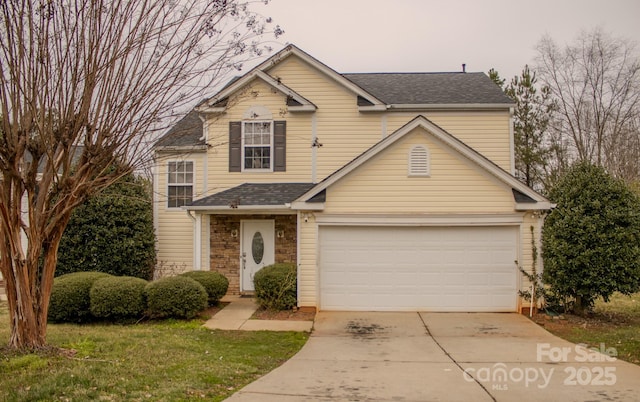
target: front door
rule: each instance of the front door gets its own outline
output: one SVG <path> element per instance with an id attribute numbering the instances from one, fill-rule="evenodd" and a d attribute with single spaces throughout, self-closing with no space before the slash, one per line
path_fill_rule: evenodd
<path id="1" fill-rule="evenodd" d="M 274 225 L 274 220 L 243 220 L 241 223 L 242 235 L 241 254 L 240 258 L 241 266 L 241 291 L 253 291 L 254 287 L 253 278 L 256 272 L 265 266 L 271 265 L 275 262 L 274 257 L 275 252 L 274 237 L 275 228 Z"/>

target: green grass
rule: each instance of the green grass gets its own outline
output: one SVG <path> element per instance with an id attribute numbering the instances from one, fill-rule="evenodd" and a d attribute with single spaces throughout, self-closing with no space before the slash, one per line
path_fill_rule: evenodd
<path id="1" fill-rule="evenodd" d="M 615 293 L 607 303 L 601 300 L 597 301 L 594 309 L 595 315 L 587 319 L 576 318 L 568 320 L 568 324 L 561 327 L 547 327 L 551 332 L 574 343 L 585 343 L 591 346 L 599 347 L 601 343 L 605 344 L 606 348 L 613 347 L 617 350 L 618 358 L 640 365 L 640 292 L 630 296 Z"/>
<path id="2" fill-rule="evenodd" d="M 632 320 L 640 320 L 640 293 L 637 293 L 630 296 L 626 296 L 619 293 L 615 293 L 606 304 L 603 300 L 599 300 L 596 304 L 595 309 L 596 313 L 602 314 L 617 315 L 620 317 Z"/>
<path id="3" fill-rule="evenodd" d="M 51 345 L 77 351 L 73 356 L 27 354 L 15 355 L 0 348 L 0 401 L 119 401 L 123 400 L 140 401 L 144 400 L 183 401 L 202 399 L 220 401 L 231 395 L 240 388 L 277 367 L 298 351 L 308 339 L 308 334 L 289 332 L 268 332 L 212 331 L 201 327 L 202 319 L 187 321 L 168 320 L 128 326 L 112 325 L 48 325 L 48 341 Z M 0 345 L 6 345 L 9 338 L 7 303 L 0 303 Z"/>

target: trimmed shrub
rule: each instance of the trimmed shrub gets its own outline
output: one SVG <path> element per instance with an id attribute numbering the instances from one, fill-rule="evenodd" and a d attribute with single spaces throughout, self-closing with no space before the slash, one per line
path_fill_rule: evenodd
<path id="1" fill-rule="evenodd" d="M 258 271 L 254 276 L 255 297 L 258 304 L 263 308 L 279 310 L 285 310 L 294 308 L 297 304 L 297 268 L 295 264 L 289 263 L 278 263 L 265 267 Z"/>
<path id="2" fill-rule="evenodd" d="M 546 218 L 542 236 L 544 267 L 543 280 L 558 297 L 574 304 L 567 306 L 581 316 L 592 308 L 596 299 L 600 296 L 606 303 L 614 291 L 629 295 L 640 290 L 640 198 L 622 181 L 611 176 L 604 168 L 582 162 L 573 166 L 551 190 L 548 197 L 558 205 Z"/>
<path id="3" fill-rule="evenodd" d="M 221 298 L 225 295 L 228 289 L 229 282 L 227 278 L 219 272 L 211 271 L 191 271 L 179 275 L 190 278 L 201 284 L 205 289 L 208 295 L 208 301 L 209 305 L 214 305 L 218 303 Z"/>
<path id="4" fill-rule="evenodd" d="M 133 276 L 148 280 L 152 279 L 156 260 L 151 185 L 148 180 L 130 174 L 123 177 L 99 193 L 94 195 L 73 211 L 60 243 L 56 272 L 56 276 L 79 271 L 96 271 L 118 276 Z"/>
<path id="5" fill-rule="evenodd" d="M 99 279 L 94 283 L 90 291 L 90 311 L 95 317 L 109 319 L 116 321 L 124 321 L 139 318 L 143 316 L 146 308 L 145 289 L 148 283 L 145 279 L 127 276 L 121 277 L 107 277 Z"/>
<path id="6" fill-rule="evenodd" d="M 178 318 L 192 318 L 207 307 L 208 296 L 204 287 L 196 281 L 190 278 L 182 276 L 174 276 L 160 279 L 150 283 L 146 286 L 145 291 L 148 309 L 148 314 L 153 318 L 173 317 Z"/>
<path id="7" fill-rule="evenodd" d="M 54 322 L 75 322 L 77 323 L 89 321 L 93 318 L 90 309 L 90 290 L 97 280 L 111 276 L 109 274 L 98 272 L 79 272 L 64 275 L 54 279 L 48 314 L 48 319 Z"/>

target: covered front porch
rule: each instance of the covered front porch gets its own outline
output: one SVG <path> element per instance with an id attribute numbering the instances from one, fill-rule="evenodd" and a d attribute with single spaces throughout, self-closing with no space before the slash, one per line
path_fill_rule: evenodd
<path id="1" fill-rule="evenodd" d="M 198 262 L 196 269 L 218 271 L 229 279 L 228 295 L 252 294 L 253 290 L 253 276 L 260 268 L 275 263 L 298 263 L 299 248 L 298 243 L 299 212 L 291 209 L 291 203 L 311 188 L 313 183 L 246 183 L 241 185 L 195 201 L 185 208 L 194 221 L 194 260 Z"/>

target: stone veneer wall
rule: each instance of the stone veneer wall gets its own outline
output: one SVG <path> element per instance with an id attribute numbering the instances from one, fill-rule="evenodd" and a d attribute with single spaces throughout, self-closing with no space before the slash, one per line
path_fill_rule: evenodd
<path id="1" fill-rule="evenodd" d="M 297 263 L 297 215 L 212 215 L 210 222 L 210 259 L 211 263 L 210 270 L 220 272 L 229 279 L 229 288 L 227 294 L 234 295 L 240 294 L 240 243 L 241 233 L 240 228 L 242 220 L 249 220 L 270 219 L 275 220 L 275 263 L 281 263 L 285 262 Z M 234 230 L 238 233 L 237 237 L 231 237 Z"/>

